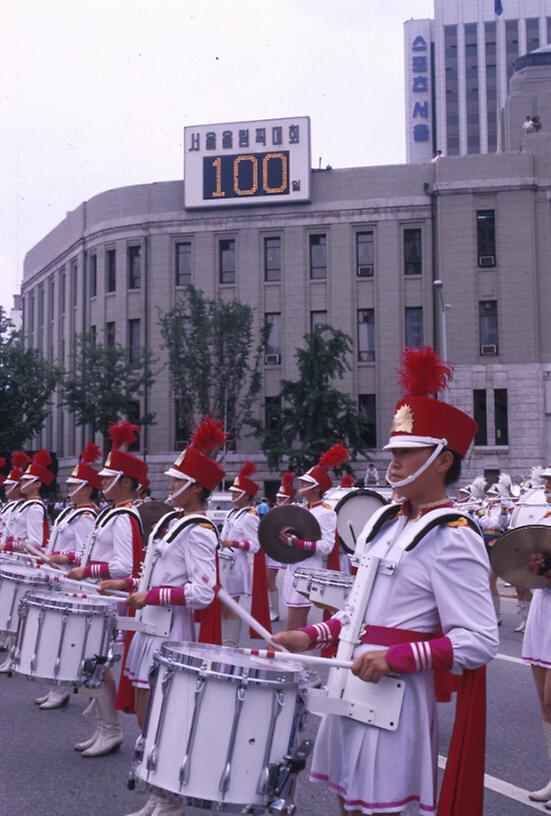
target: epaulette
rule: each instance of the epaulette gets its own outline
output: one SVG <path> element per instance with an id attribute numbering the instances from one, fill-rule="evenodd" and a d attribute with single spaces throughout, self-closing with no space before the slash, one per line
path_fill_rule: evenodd
<path id="1" fill-rule="evenodd" d="M 468 522 L 465 518 L 461 518 L 451 521 L 447 522 L 446 526 L 450 528 L 457 528 L 466 527 L 470 526 Z"/>
<path id="2" fill-rule="evenodd" d="M 211 522 L 203 522 L 199 524 L 200 527 L 216 531 L 215 525 Z"/>
<path id="3" fill-rule="evenodd" d="M 333 509 L 331 505 L 330 504 L 326 502 L 322 502 L 322 506 L 326 509 Z"/>
<path id="4" fill-rule="evenodd" d="M 255 508 L 249 508 L 247 512 L 256 516 L 258 516 L 258 513 Z"/>

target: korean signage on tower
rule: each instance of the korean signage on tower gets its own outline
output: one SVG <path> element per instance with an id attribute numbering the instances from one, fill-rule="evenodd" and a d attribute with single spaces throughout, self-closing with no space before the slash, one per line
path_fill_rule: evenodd
<path id="1" fill-rule="evenodd" d="M 188 127 L 184 128 L 184 187 L 186 208 L 278 204 L 305 202 L 310 201 L 310 117 L 291 118 L 229 123 Z"/>
<path id="2" fill-rule="evenodd" d="M 406 157 L 408 163 L 430 161 L 434 152 L 433 119 L 431 38 L 431 20 L 409 20 L 405 25 L 405 72 L 406 94 Z"/>

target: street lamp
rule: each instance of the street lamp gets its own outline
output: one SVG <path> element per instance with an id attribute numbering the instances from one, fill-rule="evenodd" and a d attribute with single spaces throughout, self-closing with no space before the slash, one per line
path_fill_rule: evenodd
<path id="1" fill-rule="evenodd" d="M 444 361 L 447 361 L 448 357 L 447 330 L 447 311 L 451 308 L 451 304 L 445 303 L 443 293 L 443 284 L 442 280 L 438 279 L 433 281 L 433 286 L 438 298 L 438 302 L 440 310 L 440 347 L 441 355 Z"/>

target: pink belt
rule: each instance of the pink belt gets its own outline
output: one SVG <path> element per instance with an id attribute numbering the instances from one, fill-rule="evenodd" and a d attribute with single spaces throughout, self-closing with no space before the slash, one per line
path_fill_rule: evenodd
<path id="1" fill-rule="evenodd" d="M 432 639 L 436 636 L 435 633 L 420 632 L 396 628 L 392 628 L 368 625 L 361 632 L 359 643 L 386 646 L 415 642 L 427 641 Z"/>

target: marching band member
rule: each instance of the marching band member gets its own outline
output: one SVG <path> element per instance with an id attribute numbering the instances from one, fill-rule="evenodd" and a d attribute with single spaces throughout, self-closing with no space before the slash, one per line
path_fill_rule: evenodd
<path id="1" fill-rule="evenodd" d="M 4 490 L 7 501 L 3 507 L 1 513 L 0 544 L 0 549 L 3 549 L 3 545 L 12 537 L 12 529 L 11 525 L 16 511 L 21 505 L 25 499 L 20 489 L 20 480 L 23 474 L 23 470 L 31 460 L 28 455 L 20 451 L 16 451 L 11 456 L 11 468 L 4 481 Z"/>
<path id="2" fill-rule="evenodd" d="M 550 631 L 551 609 L 551 582 L 549 589 L 534 589 L 526 624 L 521 655 L 524 660 L 531 665 L 542 714 L 542 723 L 548 755 L 551 761 L 551 640 Z M 542 510 L 543 516 L 536 524 L 551 525 L 551 467 L 546 467 L 540 474 L 544 484 L 545 499 L 550 508 Z M 531 800 L 545 803 L 544 808 L 551 811 L 551 780 L 544 787 L 528 794 Z M 543 556 L 539 558 L 533 558 L 529 566 L 530 570 L 538 575 L 543 575 L 551 581 L 551 574 Z"/>
<path id="3" fill-rule="evenodd" d="M 504 504 L 503 500 L 488 499 L 486 507 L 479 515 L 477 520 L 482 530 L 484 541 L 489 552 L 497 540 L 508 528 L 510 518 L 508 509 Z M 490 584 L 492 599 L 494 606 L 498 625 L 502 624 L 501 609 L 501 601 L 497 585 L 497 576 L 494 571 L 490 568 Z"/>
<path id="4" fill-rule="evenodd" d="M 25 551 L 25 544 L 30 545 L 36 549 L 44 549 L 47 543 L 49 532 L 49 525 L 46 505 L 43 499 L 45 491 L 54 481 L 54 474 L 48 468 L 52 461 L 49 452 L 40 449 L 33 457 L 20 479 L 19 488 L 24 500 L 14 512 L 10 526 L 11 538 L 5 542 L 3 547 L 5 551 Z"/>
<path id="5" fill-rule="evenodd" d="M 282 540 L 290 546 L 313 552 L 308 561 L 309 569 L 325 569 L 327 558 L 335 546 L 337 517 L 331 506 L 322 500 L 323 495 L 333 485 L 328 469 L 338 467 L 348 460 L 349 454 L 347 450 L 341 443 L 337 443 L 324 453 L 317 464 L 299 477 L 300 486 L 297 493 L 307 501 L 307 509 L 316 517 L 321 529 L 321 537 L 317 542 L 303 541 L 292 535 L 282 534 Z M 287 607 L 286 630 L 293 629 L 306 625 L 308 614 L 311 607 L 310 602 L 294 589 L 293 580 L 295 565 L 288 563 L 285 575 L 284 588 L 284 602 Z"/>
<path id="6" fill-rule="evenodd" d="M 50 565 L 69 565 L 74 559 L 74 554 L 81 549 L 92 533 L 97 513 L 96 500 L 102 483 L 97 470 L 90 465 L 100 457 L 100 449 L 90 442 L 81 454 L 80 461 L 66 481 L 69 487 L 68 497 L 71 503 L 59 513 L 55 520 L 45 554 Z M 52 687 L 46 695 L 36 698 L 35 703 L 43 710 L 55 709 L 67 704 L 71 693 L 57 687 Z"/>
<path id="7" fill-rule="evenodd" d="M 375 513 L 362 532 L 363 551 L 395 565 L 393 570 L 378 572 L 364 610 L 364 627 L 354 653 L 352 673 L 365 682 L 376 683 L 391 671 L 403 675 L 405 691 L 397 730 L 388 730 L 330 713 L 322 720 L 314 751 L 311 774 L 313 781 L 326 781 L 337 796 L 342 814 L 399 814 L 413 801 L 423 812 L 434 813 L 437 775 L 438 733 L 433 670 L 445 669 L 461 676 L 456 720 L 438 812 L 441 816 L 482 814 L 484 760 L 485 672 L 474 671 L 494 658 L 498 647 L 497 627 L 488 584 L 488 558 L 480 535 L 471 519 L 453 509 L 445 488 L 459 477 L 461 463 L 474 437 L 476 424 L 472 418 L 448 403 L 427 396 L 445 387 L 451 372 L 430 349 L 405 350 L 402 380 L 406 396 L 398 402 L 387 449 L 393 454 L 387 477 L 392 488 L 404 499 L 402 504 L 387 505 Z M 274 640 L 297 652 L 326 641 L 337 641 L 347 614 L 338 612 L 329 622 L 277 635 Z M 361 566 L 356 582 L 365 579 Z"/>
<path id="8" fill-rule="evenodd" d="M 277 576 L 279 571 L 285 569 L 286 565 L 266 556 L 270 610 L 270 618 L 271 622 L 278 621 L 280 616 L 279 593 L 277 586 Z M 281 482 L 276 495 L 276 506 L 292 504 L 296 491 L 293 485 L 295 474 L 289 471 L 281 473 Z"/>
<path id="9" fill-rule="evenodd" d="M 80 556 L 80 566 L 73 567 L 68 574 L 68 578 L 77 580 L 90 579 L 130 578 L 138 576 L 143 554 L 140 518 L 132 503 L 136 488 L 146 473 L 146 464 L 136 456 L 120 449 L 122 445 L 135 441 L 138 427 L 126 422 L 110 425 L 108 433 L 112 441 L 112 449 L 99 475 L 102 479 L 102 489 L 105 496 L 113 504 L 99 513 L 96 519 L 93 534 L 87 543 L 86 549 Z M 112 671 L 108 668 L 102 686 L 94 692 L 98 722 L 97 727 L 92 737 L 75 745 L 75 749 L 87 758 L 102 756 L 116 751 L 122 743 L 123 736 L 116 707 L 116 685 Z M 124 694 L 127 689 L 128 681 L 121 677 L 118 704 L 124 709 Z"/>

